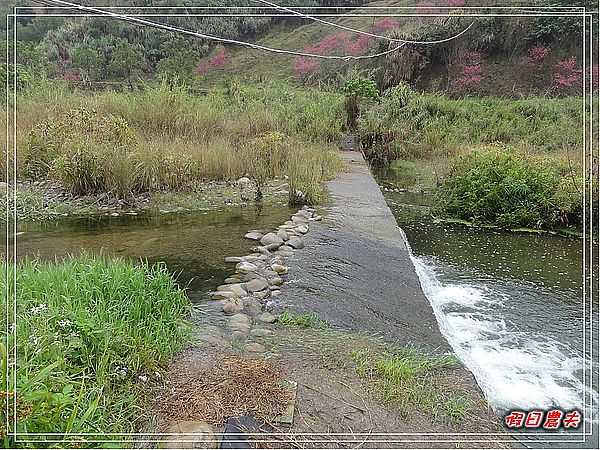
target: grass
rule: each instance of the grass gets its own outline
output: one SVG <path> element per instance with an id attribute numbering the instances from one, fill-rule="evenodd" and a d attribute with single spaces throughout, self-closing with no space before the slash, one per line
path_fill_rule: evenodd
<path id="1" fill-rule="evenodd" d="M 581 148 L 582 99 L 573 97 L 553 98 L 534 97 L 518 100 L 493 97 L 452 99 L 440 93 L 412 93 L 408 102 L 403 104 L 392 93 L 385 96 L 383 102 L 365 113 L 359 121 L 359 132 L 362 140 L 369 151 L 387 153 L 392 159 L 399 158 L 410 159 L 439 156 L 454 156 L 463 152 L 465 148 L 490 144 L 508 146 L 533 154 L 548 154 L 570 158 L 576 165 L 580 158 Z"/>
<path id="2" fill-rule="evenodd" d="M 440 93 L 421 93 L 392 89 L 384 95 L 382 102 L 364 113 L 359 120 L 359 135 L 366 152 L 374 164 L 388 165 L 401 186 L 407 188 L 417 187 L 438 191 L 439 210 L 443 215 L 482 224 L 489 224 L 507 228 L 523 227 L 549 229 L 568 226 L 581 227 L 583 178 L 582 173 L 582 98 L 569 97 L 552 99 L 535 97 L 513 100 L 494 97 L 452 99 Z M 597 170 L 595 166 L 591 180 L 597 179 Z M 594 144 L 593 153 L 598 156 L 598 147 Z M 597 105 L 598 97 L 592 100 Z"/>
<path id="3" fill-rule="evenodd" d="M 428 354 L 413 346 L 407 346 L 385 355 L 375 355 L 369 350 L 356 349 L 351 352 L 351 356 L 355 363 L 357 372 L 361 378 L 372 380 L 378 385 L 386 402 L 396 405 L 400 414 L 405 416 L 415 407 L 427 414 L 433 421 L 446 420 L 452 423 L 459 423 L 463 421 L 470 406 L 469 398 L 460 395 L 456 395 L 450 390 L 441 386 L 437 379 L 444 370 L 455 367 L 459 364 L 454 356 Z"/>
<path id="4" fill-rule="evenodd" d="M 342 165 L 335 150 L 343 122 L 343 101 L 341 95 L 313 90 L 301 90 L 281 83 L 246 85 L 231 81 L 224 87 L 213 88 L 207 96 L 197 96 L 183 89 L 160 84 L 129 93 L 103 92 L 91 94 L 69 89 L 67 85 L 42 81 L 20 94 L 17 103 L 17 164 L 19 177 L 40 180 L 48 177 L 57 179 L 77 193 L 109 192 L 118 197 L 125 197 L 131 193 L 185 188 L 196 180 L 235 180 L 245 175 L 262 181 L 258 174 L 268 178 L 288 175 L 296 190 L 304 192 L 301 199 L 290 193 L 290 202 L 317 203 L 322 193 L 322 182 L 332 177 Z M 278 136 L 277 145 L 270 145 L 273 136 Z M 3 160 L 0 171 L 6 167 Z"/>
<path id="5" fill-rule="evenodd" d="M 175 286 L 173 279 L 162 265 L 149 266 L 84 254 L 51 262 L 27 259 L 18 263 L 16 269 L 16 327 L 3 331 L 16 346 L 16 366 L 12 366 L 15 355 L 1 347 L 2 379 L 6 381 L 5 373 L 15 374 L 16 386 L 11 375 L 1 390 L 16 393 L 18 408 L 17 432 L 28 433 L 108 433 L 131 433 L 145 418 L 144 407 L 151 384 L 160 379 L 163 365 L 188 342 L 189 328 L 181 320 L 190 310 L 190 304 L 183 291 Z M 9 281 L 9 299 L 13 294 L 14 265 L 1 262 L 2 290 Z M 4 435 L 4 444 L 11 448 L 14 441 Z M 5 315 L 7 304 L 2 302 L 0 314 Z"/>
<path id="6" fill-rule="evenodd" d="M 284 311 L 278 318 L 278 323 L 287 326 L 293 326 L 307 328 L 325 329 L 329 327 L 328 323 L 320 318 L 316 313 L 308 313 L 295 316 L 288 311 Z"/>

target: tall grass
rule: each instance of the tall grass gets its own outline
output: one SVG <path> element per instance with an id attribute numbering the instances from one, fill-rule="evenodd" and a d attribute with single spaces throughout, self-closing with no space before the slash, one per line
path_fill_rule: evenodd
<path id="1" fill-rule="evenodd" d="M 187 342 L 190 329 L 182 324 L 182 318 L 190 309 L 190 303 L 163 266 L 137 265 L 129 262 L 84 254 L 59 260 L 51 263 L 28 259 L 18 263 L 16 269 L 16 326 L 2 332 L 8 334 L 9 342 L 16 342 L 16 360 L 7 357 L 3 343 L 1 349 L 3 391 L 16 392 L 18 418 L 16 431 L 25 433 L 134 432 L 136 423 L 144 418 L 143 407 L 147 382 L 160 378 L 160 367 Z M 9 299 L 13 298 L 13 266 L 3 261 L 0 265 L 2 276 L 1 288 L 5 290 L 8 281 Z M 1 302 L 0 314 L 5 317 L 7 302 Z M 15 373 L 16 386 L 11 375 L 6 386 L 6 372 Z M 5 443 L 11 448 L 13 442 L 5 436 Z"/>
<path id="2" fill-rule="evenodd" d="M 574 97 L 552 98 L 535 97 L 518 100 L 505 99 L 494 97 L 452 99 L 437 93 L 412 93 L 409 100 L 402 103 L 392 89 L 380 105 L 367 112 L 359 121 L 359 130 L 362 142 L 368 151 L 382 154 L 389 159 L 402 158 L 425 158 L 460 154 L 465 148 L 490 144 L 502 144 L 534 154 L 568 155 L 576 161 L 581 152 L 582 132 L 582 99 Z"/>
<path id="3" fill-rule="evenodd" d="M 34 87 L 18 98 L 17 154 L 19 171 L 22 177 L 42 177 L 44 173 L 31 171 L 31 161 L 36 159 L 40 146 L 45 144 L 50 161 L 44 161 L 47 166 L 55 166 L 54 172 L 48 170 L 49 176 L 64 175 L 78 168 L 88 169 L 106 180 L 112 176 L 113 183 L 100 183 L 100 188 L 120 196 L 136 191 L 168 188 L 177 190 L 191 180 L 202 179 L 222 180 L 251 175 L 252 169 L 259 166 L 272 176 L 284 176 L 296 168 L 285 164 L 271 165 L 280 150 L 277 146 L 264 146 L 264 136 L 280 134 L 290 143 L 295 163 L 314 168 L 313 160 L 326 165 L 322 170 L 310 171 L 311 179 L 305 181 L 310 185 L 314 184 L 315 173 L 328 177 L 339 167 L 333 151 L 343 123 L 342 95 L 330 93 L 295 89 L 285 85 L 244 85 L 229 83 L 226 89 L 215 89 L 207 96 L 197 96 L 183 89 L 162 84 L 131 93 L 101 92 L 92 94 L 73 91 L 60 84 Z M 135 139 L 124 143 L 106 142 L 94 131 L 103 130 L 103 125 L 87 129 L 68 126 L 72 111 L 85 111 L 94 115 L 96 124 L 121 122 Z M 32 143 L 31 133 L 57 128 L 67 131 L 58 146 L 43 133 Z M 79 186 L 62 177 L 62 181 L 76 190 L 87 190 L 87 186 Z M 306 170 L 294 172 L 303 185 Z M 75 182 L 87 174 L 79 173 L 71 181 Z M 57 162 L 58 157 L 63 157 L 66 167 Z M 321 194 L 311 197 L 315 201 Z M 256 145 L 264 148 L 258 152 Z"/>

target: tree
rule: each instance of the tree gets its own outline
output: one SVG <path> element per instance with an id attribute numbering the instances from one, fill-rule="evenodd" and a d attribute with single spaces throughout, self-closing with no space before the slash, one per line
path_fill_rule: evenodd
<path id="1" fill-rule="evenodd" d="M 76 69 L 83 78 L 88 80 L 95 81 L 102 77 L 102 70 L 105 63 L 105 57 L 88 45 L 84 44 L 76 44 L 72 49 L 70 53 L 72 66 Z"/>
<path id="2" fill-rule="evenodd" d="M 377 87 L 376 82 L 371 79 L 357 76 L 346 81 L 343 88 L 343 92 L 346 97 L 347 123 L 348 129 L 352 131 L 356 130 L 357 121 L 359 114 L 359 100 L 364 99 L 379 100 L 380 96 Z"/>
<path id="3" fill-rule="evenodd" d="M 175 82 L 186 85 L 192 84 L 196 76 L 194 70 L 200 58 L 198 51 L 189 49 L 187 40 L 179 37 L 166 41 L 163 45 L 163 51 L 166 56 L 159 61 L 156 66 L 156 70 L 159 76 L 171 84 Z"/>
<path id="4" fill-rule="evenodd" d="M 125 39 L 119 39 L 113 52 L 108 67 L 109 73 L 116 76 L 126 78 L 131 87 L 131 77 L 139 73 L 142 69 L 144 65 L 144 56 L 138 46 L 132 44 Z"/>

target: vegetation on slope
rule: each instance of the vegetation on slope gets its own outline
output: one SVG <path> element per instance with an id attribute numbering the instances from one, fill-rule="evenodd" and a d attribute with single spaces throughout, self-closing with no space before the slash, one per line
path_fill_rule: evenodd
<path id="1" fill-rule="evenodd" d="M 16 359 L 11 349 L 8 358 L 4 344 L 0 344 L 0 374 L 4 383 L 2 392 L 17 392 L 16 405 L 12 404 L 13 397 L 9 394 L 9 412 L 17 406 L 17 433 L 127 433 L 135 431 L 135 425 L 144 419 L 143 408 L 148 391 L 147 384 L 160 379 L 162 367 L 172 355 L 182 349 L 188 339 L 190 329 L 182 323 L 182 318 L 190 312 L 190 303 L 182 290 L 178 288 L 164 266 L 148 266 L 83 254 L 54 262 L 41 262 L 37 260 L 23 260 L 16 265 L 17 291 L 13 290 L 14 266 L 4 261 L 0 265 L 1 287 L 5 292 L 8 284 L 9 299 L 16 298 L 16 325 L 1 333 L 8 334 L 8 342 L 16 342 Z M 9 312 L 12 317 L 12 303 L 1 302 L 0 310 L 3 317 Z M 4 435 L 6 449 L 14 446 L 14 442 Z M 6 377 L 7 370 L 16 371 L 16 377 Z M 6 417 L 2 417 L 2 424 L 6 423 Z"/>

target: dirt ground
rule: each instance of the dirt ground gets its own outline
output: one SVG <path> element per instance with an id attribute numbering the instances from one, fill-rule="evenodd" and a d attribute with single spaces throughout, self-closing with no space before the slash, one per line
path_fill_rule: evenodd
<path id="1" fill-rule="evenodd" d="M 469 372 L 459 366 L 444 371 L 439 381 L 451 391 L 468 397 L 471 405 L 465 418 L 459 425 L 440 419 L 433 421 L 429 415 L 415 407 L 406 415 L 401 415 L 393 402 L 386 402 L 376 381 L 359 377 L 351 354 L 352 350 L 361 349 L 377 352 L 389 350 L 389 344 L 367 336 L 327 330 L 313 330 L 274 324 L 269 326 L 274 333 L 259 340 L 266 350 L 262 353 L 252 353 L 224 341 L 215 326 L 207 333 L 199 336 L 200 344 L 190 349 L 172 364 L 162 394 L 175 385 L 186 386 L 193 391 L 190 380 L 199 383 L 210 383 L 211 370 L 217 370 L 225 357 L 240 357 L 244 360 L 267 361 L 285 379 L 297 383 L 292 426 L 275 422 L 273 417 L 257 417 L 263 426 L 246 433 L 255 448 L 511 448 L 511 438 L 504 433 L 499 420 L 490 409 Z M 160 395 L 154 406 L 157 416 L 158 428 L 162 429 L 174 420 L 164 403 L 168 395 Z M 242 389 L 252 393 L 257 402 L 265 401 L 255 391 L 271 393 L 263 380 L 257 381 L 256 376 L 242 381 Z M 194 417 L 193 397 L 188 397 L 188 403 L 178 403 L 177 420 L 206 420 L 206 416 Z M 223 417 L 213 422 L 217 435 L 225 430 L 226 410 Z M 252 414 L 252 401 L 245 397 L 247 412 Z M 241 395 L 239 382 L 234 389 Z M 239 415 L 244 412 L 237 409 L 232 415 Z M 240 374 L 232 373 L 232 378 Z"/>

